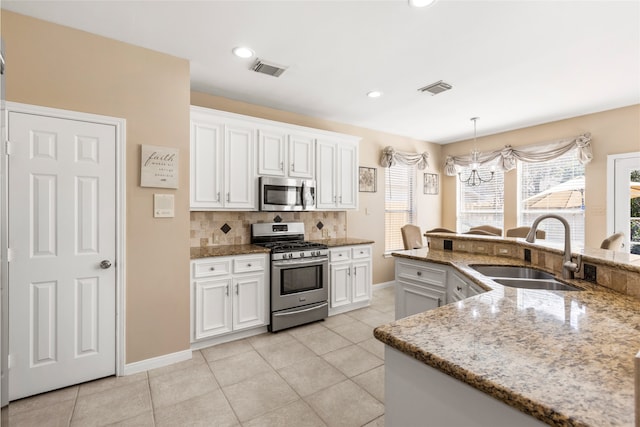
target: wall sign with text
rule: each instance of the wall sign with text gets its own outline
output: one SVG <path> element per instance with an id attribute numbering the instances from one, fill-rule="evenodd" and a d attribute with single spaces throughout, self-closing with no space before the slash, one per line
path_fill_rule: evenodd
<path id="1" fill-rule="evenodd" d="M 174 188 L 178 188 L 178 156 L 179 150 L 175 148 L 146 145 L 141 145 L 141 178 L 140 183 L 141 187 Z"/>

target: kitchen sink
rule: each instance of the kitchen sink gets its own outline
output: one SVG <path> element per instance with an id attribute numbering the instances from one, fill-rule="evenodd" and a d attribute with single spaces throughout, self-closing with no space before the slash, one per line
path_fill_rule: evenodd
<path id="1" fill-rule="evenodd" d="M 565 291 L 580 291 L 581 289 L 575 287 L 556 280 L 554 275 L 534 268 L 521 266 L 495 265 L 471 265 L 470 267 L 480 273 L 497 283 L 505 286 L 523 289 L 558 290 Z"/>
<path id="2" fill-rule="evenodd" d="M 505 286 L 523 289 L 557 290 L 566 291 L 580 291 L 581 289 L 560 282 L 555 280 L 531 280 L 523 279 L 501 278 L 491 278 L 495 282 Z"/>
<path id="3" fill-rule="evenodd" d="M 553 280 L 555 279 L 554 275 L 543 271 L 528 267 L 514 266 L 477 265 L 472 265 L 471 268 L 488 277 L 511 278 L 509 279 L 521 278 L 532 279 Z"/>

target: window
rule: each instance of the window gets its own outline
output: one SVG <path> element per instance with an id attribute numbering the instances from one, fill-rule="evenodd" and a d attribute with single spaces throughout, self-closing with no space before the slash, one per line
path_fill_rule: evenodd
<path id="1" fill-rule="evenodd" d="M 483 225 L 491 225 L 499 228 L 503 228 L 504 185 L 504 172 L 496 169 L 493 179 L 478 186 L 469 186 L 458 179 L 458 183 L 457 222 L 456 227 L 458 232 L 467 232 L 471 227 Z M 484 178 L 490 176 L 492 165 L 483 165 L 478 168 L 479 175 Z M 468 175 L 470 170 L 466 169 L 461 172 L 464 180 Z"/>
<path id="2" fill-rule="evenodd" d="M 404 249 L 404 246 L 400 228 L 406 224 L 414 224 L 415 218 L 415 211 L 414 194 L 416 170 L 414 166 L 397 164 L 389 168 L 385 168 L 386 172 L 385 181 L 385 252 Z"/>
<path id="3" fill-rule="evenodd" d="M 576 157 L 576 151 L 572 150 L 553 160 L 539 163 L 518 162 L 518 225 L 523 226 L 530 226 L 537 217 L 544 214 L 556 214 L 565 218 L 570 225 L 571 233 L 571 240 L 584 246 L 584 200 L 585 195 L 584 166 L 580 164 Z M 546 241 L 564 243 L 564 228 L 559 221 L 551 219 L 542 221 L 539 228 L 546 231 Z"/>

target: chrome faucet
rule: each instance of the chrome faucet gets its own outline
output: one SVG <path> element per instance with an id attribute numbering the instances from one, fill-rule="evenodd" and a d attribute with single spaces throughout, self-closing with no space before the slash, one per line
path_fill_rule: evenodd
<path id="1" fill-rule="evenodd" d="M 565 243 L 563 256 L 564 260 L 563 264 L 562 277 L 566 279 L 571 279 L 574 277 L 574 273 L 579 271 L 581 267 L 581 255 L 577 255 L 574 263 L 571 251 L 570 228 L 569 224 L 565 218 L 561 216 L 553 214 L 546 214 L 538 217 L 534 221 L 526 238 L 526 241 L 530 243 L 534 243 L 538 226 L 541 221 L 548 218 L 554 218 L 558 220 L 563 224 L 565 233 L 564 234 L 564 239 Z"/>

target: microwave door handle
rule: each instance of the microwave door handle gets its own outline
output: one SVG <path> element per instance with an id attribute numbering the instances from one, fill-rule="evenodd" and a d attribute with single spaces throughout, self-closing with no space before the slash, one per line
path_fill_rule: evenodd
<path id="1" fill-rule="evenodd" d="M 302 196 L 301 194 L 302 200 L 302 206 L 303 210 L 306 210 L 307 206 L 306 205 L 306 190 L 305 181 L 303 181 L 302 184 Z"/>

